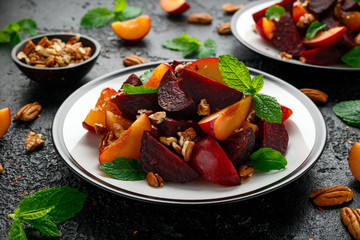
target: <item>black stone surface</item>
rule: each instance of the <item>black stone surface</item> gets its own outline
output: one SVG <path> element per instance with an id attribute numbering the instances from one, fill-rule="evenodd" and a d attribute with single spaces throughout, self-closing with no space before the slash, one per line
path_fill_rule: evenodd
<path id="1" fill-rule="evenodd" d="M 169 16 L 160 9 L 157 0 L 146 1 L 134 0 L 128 1 L 128 5 L 141 7 L 144 14 L 150 15 L 152 20 L 152 29 L 146 38 L 136 43 L 127 43 L 119 39 L 108 26 L 97 29 L 85 29 L 80 27 L 80 18 L 90 9 L 101 6 L 112 9 L 114 1 L 76 0 L 51 1 L 45 0 L 0 0 L 0 30 L 10 22 L 16 22 L 23 18 L 32 18 L 38 23 L 39 34 L 69 30 L 90 36 L 98 40 L 103 48 L 96 65 L 84 79 L 67 87 L 51 88 L 29 80 L 17 69 L 10 57 L 11 47 L 7 44 L 0 44 L 0 109 L 9 106 L 13 115 L 22 106 L 30 102 L 39 101 L 43 107 L 41 117 L 30 123 L 13 122 L 5 136 L 0 139 L 0 162 L 4 167 L 4 171 L 0 176 L 0 239 L 7 239 L 12 220 L 6 216 L 13 211 L 26 194 L 31 194 L 43 187 L 66 186 L 74 187 L 87 194 L 87 200 L 83 209 L 77 216 L 58 225 L 62 239 L 287 239 L 302 240 L 312 238 L 317 239 L 352 239 L 340 219 L 340 209 L 344 206 L 355 208 L 360 206 L 360 183 L 352 176 L 347 163 L 348 152 L 351 146 L 348 141 L 359 141 L 359 128 L 351 127 L 347 129 L 345 124 L 334 115 L 331 108 L 338 101 L 360 99 L 360 74 L 354 73 L 318 70 L 277 62 L 254 53 L 243 46 L 232 36 L 220 36 L 215 29 L 222 23 L 230 21 L 231 15 L 224 14 L 221 7 L 223 2 L 214 0 L 200 1 L 188 1 L 191 6 L 191 10 L 182 16 Z M 306 87 L 319 89 L 329 94 L 329 102 L 318 106 L 326 121 L 328 133 L 326 146 L 318 161 L 306 174 L 296 181 L 278 190 L 257 198 L 235 203 L 205 206 L 177 206 L 148 203 L 127 199 L 102 190 L 81 179 L 67 167 L 56 151 L 51 139 L 51 131 L 52 119 L 61 103 L 77 88 L 93 79 L 123 67 L 122 60 L 127 55 L 139 55 L 150 61 L 169 60 L 182 58 L 182 54 L 162 48 L 161 42 L 180 35 L 183 31 L 203 42 L 207 37 L 216 40 L 219 54 L 232 54 L 247 65 L 272 74 L 300 88 Z M 350 187 L 354 192 L 354 200 L 342 206 L 323 208 L 322 212 L 312 204 L 309 195 L 313 189 L 339 184 Z M 31 153 L 26 152 L 23 141 L 30 130 L 44 135 L 45 146 Z M 207 12 L 215 18 L 211 25 L 189 25 L 185 18 L 194 12 Z M 25 231 L 29 239 L 45 239 L 36 229 L 24 224 Z M 234 4 L 250 2 L 231 0 Z"/>

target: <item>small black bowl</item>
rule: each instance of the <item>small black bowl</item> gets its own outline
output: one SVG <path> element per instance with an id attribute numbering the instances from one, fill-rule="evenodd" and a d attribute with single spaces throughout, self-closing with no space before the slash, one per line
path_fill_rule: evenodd
<path id="1" fill-rule="evenodd" d="M 32 80 L 49 85 L 60 85 L 67 84 L 73 82 L 78 81 L 84 77 L 91 69 L 94 65 L 100 53 L 101 45 L 95 40 L 87 36 L 80 35 L 80 42 L 86 47 L 91 47 L 92 50 L 92 54 L 90 58 L 80 63 L 75 64 L 70 66 L 45 68 L 31 66 L 17 59 L 17 54 L 24 49 L 25 46 L 29 39 L 32 40 L 35 45 L 45 36 L 50 40 L 54 38 L 58 38 L 65 42 L 70 38 L 77 35 L 73 33 L 52 33 L 50 34 L 39 35 L 25 40 L 15 46 L 12 50 L 11 55 L 12 59 L 19 69 L 28 77 Z"/>

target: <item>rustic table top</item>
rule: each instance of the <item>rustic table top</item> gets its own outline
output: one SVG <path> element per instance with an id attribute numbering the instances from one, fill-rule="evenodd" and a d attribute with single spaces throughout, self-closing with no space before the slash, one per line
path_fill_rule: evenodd
<path id="1" fill-rule="evenodd" d="M 141 41 L 134 43 L 128 43 L 121 40 L 114 34 L 109 25 L 102 28 L 85 29 L 80 26 L 80 19 L 90 9 L 101 6 L 112 9 L 114 1 L 86 1 L 66 0 L 62 1 L 30 0 L 1 0 L 0 29 L 23 18 L 32 18 L 37 22 L 39 33 L 61 32 L 67 30 L 90 36 L 98 40 L 102 46 L 101 54 L 95 66 L 85 78 L 71 85 L 53 88 L 33 82 L 20 72 L 10 58 L 11 47 L 7 44 L 0 44 L 0 108 L 10 107 L 12 115 L 25 104 L 36 101 L 40 102 L 43 107 L 41 117 L 29 123 L 13 122 L 5 136 L 0 139 L 0 162 L 4 167 L 4 171 L 0 176 L 0 239 L 6 239 L 12 222 L 7 215 L 13 211 L 26 194 L 31 194 L 44 187 L 63 186 L 71 186 L 86 194 L 87 198 L 83 210 L 73 218 L 58 225 L 60 232 L 60 239 L 207 239 L 211 238 L 222 239 L 240 238 L 245 239 L 351 239 L 351 235 L 341 221 L 340 216 L 341 206 L 319 209 L 313 204 L 309 196 L 314 189 L 340 184 L 350 187 L 354 192 L 354 200 L 344 205 L 356 209 L 360 203 L 360 184 L 353 176 L 348 168 L 347 159 L 351 145 L 348 141 L 359 141 L 360 128 L 349 127 L 334 115 L 332 108 L 337 101 L 360 99 L 360 73 L 339 72 L 330 70 L 317 70 L 275 61 L 255 53 L 243 46 L 231 35 L 219 35 L 216 29 L 220 24 L 231 21 L 231 16 L 222 11 L 223 2 L 214 0 L 203 1 L 189 0 L 191 9 L 182 16 L 170 16 L 161 10 L 157 0 L 146 1 L 136 0 L 128 1 L 128 5 L 142 7 L 143 13 L 151 16 L 152 26 L 150 33 Z M 125 68 L 122 62 L 123 58 L 130 55 L 142 56 L 149 61 L 173 60 L 182 58 L 181 53 L 171 51 L 162 47 L 161 42 L 178 36 L 183 32 L 197 38 L 202 42 L 209 37 L 217 42 L 218 50 L 217 55 L 232 54 L 248 66 L 267 72 L 288 82 L 298 88 L 313 88 L 322 90 L 329 95 L 329 101 L 325 104 L 317 104 L 327 124 L 327 141 L 324 150 L 316 164 L 299 179 L 273 192 L 245 201 L 214 205 L 196 206 L 178 206 L 149 203 L 130 199 L 110 193 L 95 186 L 82 179 L 68 167 L 56 151 L 51 138 L 51 129 L 53 118 L 62 102 L 76 89 L 96 78 L 116 70 Z M 28 153 L 24 147 L 24 139 L 30 130 L 44 135 L 45 145 L 34 152 Z M 186 17 L 195 12 L 206 12 L 214 17 L 211 25 L 191 25 L 186 22 Z M 25 231 L 29 239 L 41 239 L 45 238 L 36 229 L 24 224 Z M 248 4 L 252 1 L 233 1 L 228 2 Z"/>

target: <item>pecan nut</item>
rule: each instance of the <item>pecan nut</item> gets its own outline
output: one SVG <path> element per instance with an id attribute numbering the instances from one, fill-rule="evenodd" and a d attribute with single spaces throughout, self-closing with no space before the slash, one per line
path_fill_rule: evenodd
<path id="1" fill-rule="evenodd" d="M 179 137 L 179 145 L 182 146 L 183 146 L 186 141 L 192 141 L 196 136 L 196 131 L 191 127 L 182 132 L 178 132 L 177 134 Z"/>
<path id="2" fill-rule="evenodd" d="M 255 170 L 253 166 L 251 166 L 244 164 L 246 165 L 241 165 L 239 169 L 239 174 L 241 182 L 242 181 L 244 181 L 250 178 Z"/>
<path id="3" fill-rule="evenodd" d="M 212 18 L 209 14 L 205 13 L 193 13 L 192 15 L 187 18 L 187 20 L 189 23 L 200 24 L 210 24 L 212 22 Z"/>
<path id="4" fill-rule="evenodd" d="M 210 106 L 207 102 L 206 99 L 201 99 L 200 103 L 197 106 L 197 114 L 200 116 L 205 116 L 210 115 Z"/>
<path id="5" fill-rule="evenodd" d="M 227 13 L 232 14 L 244 7 L 244 5 L 243 4 L 235 5 L 234 5 L 230 3 L 226 3 L 222 5 L 223 11 Z"/>
<path id="6" fill-rule="evenodd" d="M 185 141 L 181 151 L 181 153 L 185 162 L 188 162 L 190 159 L 191 154 L 195 145 L 196 144 L 192 141 Z"/>
<path id="7" fill-rule="evenodd" d="M 306 88 L 301 88 L 303 89 L 298 89 L 302 92 L 307 96 L 313 101 L 321 102 L 322 103 L 326 103 L 328 99 L 328 95 L 325 93 L 321 91 L 316 89 Z"/>
<path id="8" fill-rule="evenodd" d="M 341 219 L 343 223 L 348 229 L 351 234 L 354 238 L 355 239 L 360 239 L 360 209 L 353 209 L 346 207 L 345 207 L 341 209 Z"/>
<path id="9" fill-rule="evenodd" d="M 14 120 L 18 120 L 28 122 L 26 121 L 30 121 L 36 118 L 39 114 L 42 109 L 42 107 L 38 102 L 34 102 L 34 103 L 27 104 L 20 109 L 14 116 Z"/>
<path id="10" fill-rule="evenodd" d="M 155 187 L 162 187 L 164 185 L 163 182 L 163 181 L 160 175 L 156 173 L 154 174 L 153 172 L 149 172 L 146 177 L 147 182 L 150 186 Z"/>
<path id="11" fill-rule="evenodd" d="M 313 198 L 313 202 L 318 206 L 332 206 L 339 205 L 345 202 L 351 201 L 353 199 L 353 195 L 354 195 L 350 188 L 340 185 L 335 185 L 333 186 L 316 190 L 311 193 L 310 197 Z"/>
<path id="12" fill-rule="evenodd" d="M 129 56 L 123 59 L 123 62 L 124 66 L 131 66 L 147 63 L 148 61 L 143 58 L 139 56 L 133 55 L 134 56 Z"/>
<path id="13" fill-rule="evenodd" d="M 42 134 L 37 134 L 33 132 L 30 131 L 26 138 L 25 142 L 25 146 L 28 152 L 29 151 L 33 151 L 36 147 L 40 147 L 40 146 L 44 145 L 44 140 L 42 140 Z"/>
<path id="14" fill-rule="evenodd" d="M 103 150 L 117 139 L 115 135 L 112 131 L 108 131 L 102 135 L 100 139 L 98 147 L 99 151 L 99 152 L 103 151 Z"/>
<path id="15" fill-rule="evenodd" d="M 231 30 L 230 23 L 225 23 L 221 25 L 217 28 L 218 33 L 222 35 L 227 35 L 231 34 Z"/>

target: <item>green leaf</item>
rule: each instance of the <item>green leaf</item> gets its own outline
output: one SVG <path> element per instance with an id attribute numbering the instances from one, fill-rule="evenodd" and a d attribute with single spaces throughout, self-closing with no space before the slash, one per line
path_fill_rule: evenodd
<path id="1" fill-rule="evenodd" d="M 253 166 L 254 166 L 255 169 L 262 171 L 267 172 L 271 170 L 279 170 L 283 169 L 287 165 L 287 161 L 282 155 L 280 152 L 275 150 L 271 148 L 260 148 L 259 150 L 251 154 L 249 164 Z"/>
<path id="2" fill-rule="evenodd" d="M 16 23 L 10 23 L 4 28 L 3 32 L 4 31 L 8 33 L 16 32 L 20 30 L 20 26 Z"/>
<path id="3" fill-rule="evenodd" d="M 47 214 L 54 223 L 59 223 L 70 218 L 74 217 L 76 213 L 80 212 L 86 199 L 86 195 L 80 192 L 73 188 L 68 187 L 55 187 L 37 192 L 30 196 L 25 197 L 19 204 L 18 208 L 15 210 L 15 214 L 18 216 L 26 212 L 36 211 L 40 209 L 45 209 L 53 206 L 56 207 Z"/>
<path id="4" fill-rule="evenodd" d="M 49 216 L 46 215 L 41 218 L 36 219 L 32 220 L 25 219 L 22 221 L 31 225 L 37 229 L 42 233 L 48 237 L 58 237 L 59 235 L 59 231 L 55 223 L 52 221 L 51 220 Z"/>
<path id="5" fill-rule="evenodd" d="M 348 124 L 352 126 L 355 126 L 360 127 L 360 100 L 354 100 L 350 101 L 345 101 L 338 103 L 337 104 L 333 106 L 333 112 L 340 118 Z"/>
<path id="6" fill-rule="evenodd" d="M 141 94 L 156 93 L 158 92 L 158 88 L 148 88 L 142 85 L 140 86 L 135 86 L 128 84 L 124 84 L 122 89 L 123 89 L 125 93 L 132 95 L 133 94 Z"/>
<path id="7" fill-rule="evenodd" d="M 219 58 L 219 68 L 223 79 L 228 85 L 230 87 L 239 91 L 243 91 L 245 89 L 250 89 L 251 85 L 251 77 L 249 71 L 249 69 L 245 66 L 243 62 L 239 62 L 237 59 L 230 55 L 221 55 Z"/>
<path id="8" fill-rule="evenodd" d="M 122 12 L 127 6 L 126 0 L 116 0 L 115 5 L 114 3 L 114 8 L 113 12 L 115 13 Z"/>
<path id="9" fill-rule="evenodd" d="M 115 14 L 114 20 L 121 21 L 123 21 L 135 18 L 142 14 L 142 9 L 137 7 L 133 7 L 127 6 L 122 12 L 116 13 Z"/>
<path id="10" fill-rule="evenodd" d="M 242 90 L 243 94 L 246 95 L 252 95 L 252 96 L 256 94 L 256 89 L 255 88 L 251 86 L 250 89 L 245 88 L 245 89 Z"/>
<path id="11" fill-rule="evenodd" d="M 154 70 L 153 68 L 152 68 L 148 70 L 139 77 L 140 81 L 144 84 L 147 83 L 153 74 Z"/>
<path id="12" fill-rule="evenodd" d="M 32 211 L 20 213 L 20 216 L 19 214 L 18 218 L 23 221 L 24 220 L 33 220 L 44 217 L 44 216 L 50 212 L 56 207 L 54 206 L 50 206 L 52 207 Z"/>
<path id="13" fill-rule="evenodd" d="M 275 19 L 279 19 L 280 17 L 286 13 L 286 10 L 282 7 L 278 5 L 275 5 L 270 7 L 266 10 L 265 15 L 265 17 L 269 20 L 273 18 Z"/>
<path id="14" fill-rule="evenodd" d="M 256 76 L 252 79 L 251 84 L 254 89 L 257 92 L 255 93 L 259 93 L 262 88 L 264 84 L 263 77 L 263 75 L 260 75 Z"/>
<path id="15" fill-rule="evenodd" d="M 167 40 L 162 42 L 163 46 L 166 48 L 177 51 L 182 51 L 183 53 L 184 58 L 188 58 L 193 56 L 198 50 L 201 45 L 199 41 L 195 38 L 189 36 L 184 33 L 182 35 L 171 40 Z"/>
<path id="16" fill-rule="evenodd" d="M 81 22 L 81 26 L 83 26 L 85 28 L 101 27 L 107 25 L 109 21 L 113 19 L 114 15 L 113 12 L 106 8 L 96 8 L 89 11 L 82 17 Z"/>
<path id="17" fill-rule="evenodd" d="M 20 41 L 21 43 L 22 38 L 19 32 L 17 31 L 15 31 L 11 33 L 10 36 L 10 43 L 11 47 L 13 47 L 19 43 Z"/>
<path id="18" fill-rule="evenodd" d="M 17 22 L 17 23 L 20 27 L 20 30 L 26 34 L 32 36 L 34 36 L 38 34 L 36 22 L 32 19 L 28 18 L 26 18 Z"/>
<path id="19" fill-rule="evenodd" d="M 280 105 L 274 97 L 263 94 L 257 94 L 253 96 L 253 100 L 255 111 L 257 116 L 263 120 L 273 123 L 282 123 L 282 113 Z"/>
<path id="20" fill-rule="evenodd" d="M 347 64 L 352 67 L 360 67 L 360 48 L 359 46 L 355 46 L 354 48 L 342 56 L 341 60 Z"/>
<path id="21" fill-rule="evenodd" d="M 203 45 L 201 45 L 199 54 L 198 55 L 199 60 L 201 58 L 214 57 L 216 56 L 217 48 L 216 42 L 212 39 L 209 39 L 205 40 Z"/>
<path id="22" fill-rule="evenodd" d="M 19 219 L 15 219 L 12 224 L 9 233 L 9 240 L 27 240 L 26 234 L 25 233 L 22 227 Z"/>
<path id="23" fill-rule="evenodd" d="M 326 27 L 326 24 L 322 24 L 318 21 L 317 20 L 313 22 L 312 22 L 310 26 L 308 28 L 306 32 L 306 40 L 310 40 L 314 38 L 317 33 Z"/>
<path id="24" fill-rule="evenodd" d="M 10 38 L 10 34 L 7 32 L 3 30 L 1 30 L 0 33 L 0 43 L 3 43 L 9 40 Z"/>
<path id="25" fill-rule="evenodd" d="M 142 168 L 139 160 L 128 158 L 120 157 L 118 157 L 113 160 L 113 162 L 105 162 L 101 164 L 100 169 L 104 170 L 107 174 L 116 179 L 120 180 L 129 181 L 142 180 L 146 178 L 146 174 L 144 170 Z"/>

